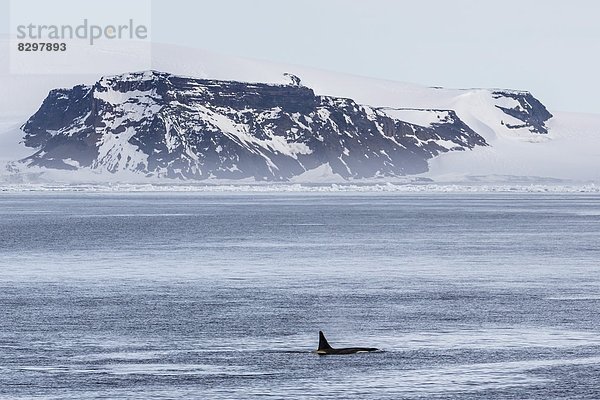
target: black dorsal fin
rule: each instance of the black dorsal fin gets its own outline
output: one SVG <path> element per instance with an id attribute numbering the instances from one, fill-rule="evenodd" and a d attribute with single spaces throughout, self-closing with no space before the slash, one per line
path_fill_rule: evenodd
<path id="1" fill-rule="evenodd" d="M 332 348 L 327 341 L 322 331 L 319 331 L 319 343 L 318 350 L 327 350 L 332 349 Z"/>

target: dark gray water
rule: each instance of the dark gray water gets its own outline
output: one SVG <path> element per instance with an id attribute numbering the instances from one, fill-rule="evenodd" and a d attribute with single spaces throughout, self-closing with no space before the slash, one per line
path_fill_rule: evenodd
<path id="1" fill-rule="evenodd" d="M 0 194 L 0 398 L 46 399 L 127 398 L 412 398 L 533 398 L 600 399 L 600 195 L 491 194 L 363 195 L 301 194 Z M 333 346 L 374 346 L 385 350 L 377 353 L 323 357 L 310 353 L 317 345 L 319 329 L 324 330 Z"/>

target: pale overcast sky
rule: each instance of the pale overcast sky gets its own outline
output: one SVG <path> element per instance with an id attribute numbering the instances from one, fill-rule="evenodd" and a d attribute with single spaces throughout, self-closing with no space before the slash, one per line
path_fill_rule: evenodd
<path id="1" fill-rule="evenodd" d="M 374 77 L 446 87 L 498 87 L 530 90 L 551 109 L 600 113 L 600 0 L 504 0 L 500 1 L 446 0 L 219 0 L 210 1 L 152 0 L 152 40 L 202 48 L 229 54 L 310 66 Z M 3 12 L 2 33 L 7 33 L 7 16 Z M 8 0 L 0 0 L 0 4 L 7 5 Z"/>

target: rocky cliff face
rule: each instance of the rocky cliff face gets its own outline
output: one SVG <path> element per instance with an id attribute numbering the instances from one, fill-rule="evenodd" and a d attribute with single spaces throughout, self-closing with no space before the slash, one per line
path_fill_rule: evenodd
<path id="1" fill-rule="evenodd" d="M 492 94 L 495 99 L 508 99 L 513 101 L 512 106 L 507 106 L 495 105 L 506 114 L 522 122 L 523 123 L 513 124 L 507 123 L 506 126 L 510 129 L 526 128 L 533 133 L 548 134 L 545 122 L 553 116 L 538 99 L 528 92 L 518 91 L 493 91 Z"/>
<path id="2" fill-rule="evenodd" d="M 465 124 L 450 110 L 412 110 L 425 114 L 429 122 L 423 125 L 402 121 L 403 110 L 373 107 L 358 104 L 351 99 L 317 95 L 309 88 L 294 82 L 289 85 L 279 85 L 195 79 L 150 71 L 103 78 L 92 86 L 79 86 L 51 91 L 40 108 L 23 126 L 25 145 L 36 149 L 35 153 L 23 161 L 28 165 L 67 169 L 85 168 L 113 172 L 127 170 L 150 176 L 190 179 L 217 178 L 271 180 L 286 180 L 327 163 L 333 172 L 345 178 L 365 178 L 379 176 L 399 176 L 427 171 L 427 160 L 443 152 L 464 150 L 487 145 L 484 139 Z M 544 133 L 542 114 L 531 113 L 531 108 L 537 110 L 537 100 L 526 98 L 520 109 L 506 108 L 504 112 Z"/>

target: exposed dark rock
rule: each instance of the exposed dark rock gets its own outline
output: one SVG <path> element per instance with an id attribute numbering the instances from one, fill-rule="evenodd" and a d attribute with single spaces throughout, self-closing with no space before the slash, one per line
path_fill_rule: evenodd
<path id="1" fill-rule="evenodd" d="M 547 134 L 548 132 L 545 122 L 554 116 L 546 109 L 544 105 L 529 92 L 515 91 L 494 91 L 492 94 L 495 99 L 508 98 L 518 101 L 518 105 L 512 108 L 508 108 L 497 105 L 495 106 L 508 115 L 522 121 L 522 123 L 516 124 L 507 123 L 504 125 L 511 129 L 522 128 L 526 127 L 533 133 Z"/>

